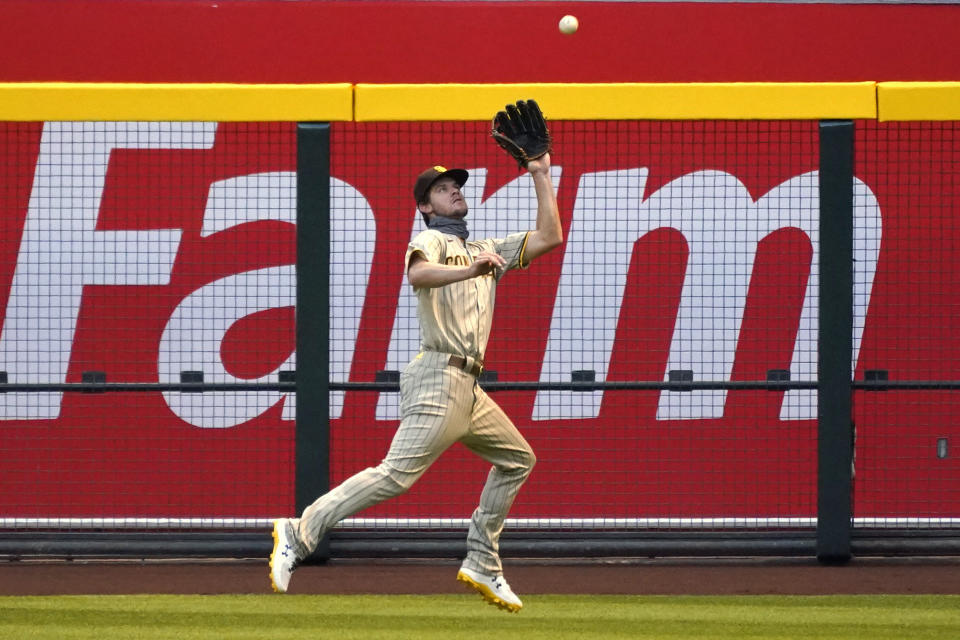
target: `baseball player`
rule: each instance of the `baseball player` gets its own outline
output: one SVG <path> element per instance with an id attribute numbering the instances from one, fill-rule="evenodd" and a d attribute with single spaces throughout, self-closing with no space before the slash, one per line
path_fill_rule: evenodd
<path id="1" fill-rule="evenodd" d="M 479 592 L 487 601 L 513 613 L 523 606 L 503 576 L 498 541 L 513 500 L 535 464 L 535 456 L 529 444 L 501 408 L 477 385 L 492 324 L 496 285 L 508 270 L 527 267 L 530 262 L 563 243 L 557 203 L 550 176 L 549 135 L 536 103 L 522 101 L 497 116 L 523 118 L 522 128 L 533 130 L 517 147 L 524 155 L 509 149 L 531 174 L 537 199 L 536 229 L 501 238 L 470 240 L 465 218 L 469 210 L 460 189 L 469 177 L 465 170 L 434 166 L 422 172 L 415 181 L 414 198 L 428 228 L 410 241 L 405 258 L 407 278 L 417 297 L 422 349 L 405 368 L 400 379 L 401 421 L 386 456 L 378 466 L 362 470 L 308 506 L 299 518 L 279 519 L 274 523 L 274 547 L 270 561 L 272 586 L 276 592 L 286 592 L 293 571 L 316 547 L 324 534 L 340 520 L 408 490 L 448 447 L 458 441 L 492 465 L 468 530 L 467 553 L 456 578 Z M 531 153 L 530 148 L 538 139 L 542 144 Z"/>

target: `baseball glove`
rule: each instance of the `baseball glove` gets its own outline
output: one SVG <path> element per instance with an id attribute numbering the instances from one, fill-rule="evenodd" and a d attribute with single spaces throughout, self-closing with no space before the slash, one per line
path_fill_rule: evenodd
<path id="1" fill-rule="evenodd" d="M 549 152 L 551 147 L 551 137 L 541 110 L 534 100 L 519 100 L 515 105 L 506 105 L 505 110 L 498 112 L 493 119 L 491 135 L 501 147 L 517 160 L 520 166 L 525 168 L 530 161 L 538 158 Z"/>

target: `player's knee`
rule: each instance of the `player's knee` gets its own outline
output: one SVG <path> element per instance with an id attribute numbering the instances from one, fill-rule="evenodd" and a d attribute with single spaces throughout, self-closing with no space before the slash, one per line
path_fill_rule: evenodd
<path id="1" fill-rule="evenodd" d="M 529 447 L 520 452 L 510 471 L 525 478 L 530 475 L 531 472 L 537 461 L 536 455 Z"/>
<path id="2" fill-rule="evenodd" d="M 377 470 L 386 478 L 385 489 L 393 497 L 401 495 L 409 491 L 422 473 L 406 471 L 394 468 L 388 465 L 382 464 Z"/>
<path id="3" fill-rule="evenodd" d="M 536 464 L 537 460 L 536 456 L 532 449 L 528 449 L 526 453 L 526 460 L 525 462 L 526 472 L 528 476 Z"/>

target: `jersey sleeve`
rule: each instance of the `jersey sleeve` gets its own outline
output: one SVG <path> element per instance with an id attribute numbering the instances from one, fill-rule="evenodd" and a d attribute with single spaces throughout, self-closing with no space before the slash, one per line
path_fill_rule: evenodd
<path id="1" fill-rule="evenodd" d="M 414 254 L 420 252 L 429 262 L 438 263 L 443 263 L 445 257 L 446 243 L 442 235 L 434 230 L 425 230 L 417 235 L 408 245 L 405 260 L 405 271 L 409 268 L 410 262 Z"/>
<path id="2" fill-rule="evenodd" d="M 505 238 L 492 240 L 493 250 L 497 253 L 505 260 L 505 264 L 503 268 L 498 270 L 498 279 L 507 271 L 517 268 L 525 269 L 529 266 L 529 262 L 525 258 L 524 253 L 529 232 L 519 232 L 508 235 Z"/>

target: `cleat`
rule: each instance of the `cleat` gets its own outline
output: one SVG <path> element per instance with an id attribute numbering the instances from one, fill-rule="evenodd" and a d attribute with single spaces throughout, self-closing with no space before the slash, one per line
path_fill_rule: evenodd
<path id="1" fill-rule="evenodd" d="M 512 613 L 519 612 L 523 605 L 521 600 L 514 594 L 506 580 L 502 575 L 494 576 L 488 576 L 466 568 L 461 568 L 457 575 L 457 580 L 476 590 L 488 603 Z"/>
<path id="2" fill-rule="evenodd" d="M 298 543 L 289 519 L 283 518 L 275 521 L 272 535 L 274 540 L 274 544 L 269 563 L 271 583 L 273 590 L 278 593 L 286 593 L 293 572 L 298 566 L 300 559 L 297 554 Z"/>

